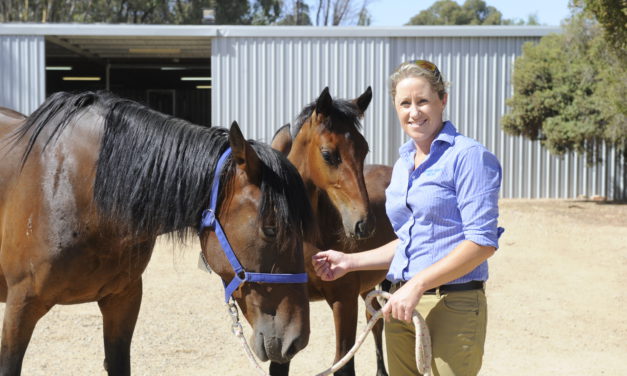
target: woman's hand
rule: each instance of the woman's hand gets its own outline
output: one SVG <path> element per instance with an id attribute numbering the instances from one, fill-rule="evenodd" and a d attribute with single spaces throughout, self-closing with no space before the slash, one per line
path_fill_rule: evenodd
<path id="1" fill-rule="evenodd" d="M 388 323 L 391 317 L 402 321 L 411 322 L 413 313 L 424 292 L 419 288 L 410 279 L 410 281 L 394 292 L 382 309 L 383 318 Z"/>
<path id="2" fill-rule="evenodd" d="M 328 250 L 326 251 L 319 252 L 312 257 L 312 264 L 317 275 L 324 281 L 331 281 L 341 277 L 350 271 L 350 255 L 333 250 Z"/>

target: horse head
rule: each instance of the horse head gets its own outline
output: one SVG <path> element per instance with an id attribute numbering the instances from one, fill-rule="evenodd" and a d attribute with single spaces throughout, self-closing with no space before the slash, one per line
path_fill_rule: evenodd
<path id="1" fill-rule="evenodd" d="M 297 119 L 294 129 L 290 133 L 290 125 L 283 126 L 275 135 L 272 142 L 272 147 L 286 154 L 288 158 L 298 169 L 310 194 L 310 199 L 318 218 L 329 201 L 341 219 L 344 235 L 349 238 L 360 239 L 369 237 L 374 229 L 374 220 L 369 210 L 369 202 L 363 174 L 364 161 L 369 149 L 368 144 L 360 131 L 360 121 L 372 98 L 372 92 L 369 86 L 363 94 L 351 101 L 332 99 L 327 86 L 322 92 L 316 101 L 306 106 Z"/>
<path id="2" fill-rule="evenodd" d="M 284 156 L 265 145 L 245 140 L 237 124 L 233 122 L 228 135 L 231 152 L 230 170 L 216 215 L 235 256 L 245 271 L 252 273 L 264 273 L 268 275 L 304 273 L 303 241 L 306 235 L 311 211 L 302 182 L 296 170 Z M 309 342 L 309 310 L 306 283 L 261 283 L 244 281 L 232 294 L 253 329 L 251 344 L 257 356 L 263 361 L 270 360 L 281 363 L 287 362 Z M 227 284 L 237 277 L 232 265 L 223 251 L 224 243 L 220 242 L 216 231 L 203 230 L 200 235 L 203 253 L 209 265 L 222 279 Z M 240 279 L 247 279 L 241 273 Z"/>

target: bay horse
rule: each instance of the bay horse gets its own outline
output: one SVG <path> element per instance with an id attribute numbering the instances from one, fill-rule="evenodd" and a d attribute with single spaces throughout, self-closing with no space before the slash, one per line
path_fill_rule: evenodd
<path id="1" fill-rule="evenodd" d="M 374 166 L 364 171 L 364 161 L 370 147 L 360 131 L 360 121 L 372 98 L 371 87 L 354 100 L 333 99 L 326 87 L 315 101 L 305 107 L 297 118 L 293 128 L 288 124 L 280 128 L 273 137 L 272 147 L 287 155 L 289 160 L 297 167 L 306 186 L 314 210 L 319 237 L 317 242 L 305 245 L 305 259 L 309 280 L 309 300 L 325 300 L 333 310 L 336 334 L 336 349 L 335 362 L 342 358 L 354 345 L 356 336 L 359 294 L 363 297 L 385 278 L 385 271 L 362 271 L 350 273 L 335 281 L 323 281 L 315 274 L 310 259 L 320 249 L 334 249 L 346 252 L 356 252 L 377 247 L 394 239 L 395 235 L 385 213 L 385 190 L 390 178 L 385 166 Z M 380 320 L 373 329 L 377 354 L 377 376 L 387 375 L 382 352 L 382 332 L 383 324 Z M 272 375 L 288 375 L 290 364 L 273 364 L 269 367 Z M 355 375 L 354 364 L 352 359 L 334 375 Z"/>
<path id="2" fill-rule="evenodd" d="M 203 255 L 212 269 L 226 282 L 236 277 L 214 231 L 208 229 L 198 230 L 203 211 L 213 200 L 213 183 L 218 193 L 215 215 L 238 260 L 246 270 L 265 273 L 304 273 L 303 241 L 312 234 L 312 211 L 298 172 L 285 157 L 265 144 L 245 140 L 236 122 L 229 129 L 194 125 L 105 92 L 79 94 L 57 93 L 51 96 L 27 119 L 5 114 L 0 124 L 0 299 L 6 303 L 0 353 L 0 375 L 16 375 L 20 373 L 25 352 L 37 321 L 56 304 L 72 304 L 97 301 L 103 317 L 105 368 L 109 375 L 130 375 L 130 345 L 142 298 L 142 274 L 150 258 L 157 235 L 168 233 L 176 239 L 184 240 L 195 233 L 199 236 Z M 241 285 L 232 295 L 253 328 L 252 346 L 259 359 L 286 362 L 307 344 L 309 337 L 309 305 L 305 283 L 267 285 L 247 282 Z M 218 161 L 225 163 L 222 172 L 214 175 Z"/>

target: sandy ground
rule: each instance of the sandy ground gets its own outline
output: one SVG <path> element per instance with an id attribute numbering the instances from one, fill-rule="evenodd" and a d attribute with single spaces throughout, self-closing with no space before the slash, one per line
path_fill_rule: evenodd
<path id="1" fill-rule="evenodd" d="M 487 290 L 489 302 L 489 326 L 482 375 L 627 375 L 627 316 L 623 313 L 627 307 L 627 205 L 572 201 L 549 201 L 503 200 L 501 204 L 500 224 L 506 228 L 499 251 L 490 261 L 491 275 Z M 246 376 L 255 374 L 237 340 L 230 332 L 230 320 L 222 300 L 223 291 L 218 277 L 197 270 L 197 243 L 174 251 L 171 244 L 161 240 L 144 276 L 145 294 L 132 346 L 132 367 L 135 375 L 201 375 Z M 71 306 L 57 306 L 38 323 L 24 360 L 23 375 L 104 375 L 101 319 L 96 303 Z M 312 333 L 309 346 L 292 361 L 292 375 L 313 375 L 329 367 L 334 357 L 334 332 L 331 313 L 326 303 L 311 304 Z M 357 375 L 375 375 L 374 346 L 370 336 L 356 357 Z M 359 330 L 365 327 L 365 320 L 360 316 Z"/>

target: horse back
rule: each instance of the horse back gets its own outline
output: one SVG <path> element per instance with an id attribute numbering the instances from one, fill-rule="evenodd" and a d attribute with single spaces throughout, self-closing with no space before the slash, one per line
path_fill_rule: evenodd
<path id="1" fill-rule="evenodd" d="M 13 121 L 16 121 L 20 122 L 26 119 L 25 115 L 14 110 L 4 107 L 0 107 L 0 127 L 1 127 L 3 123 L 9 123 Z"/>

